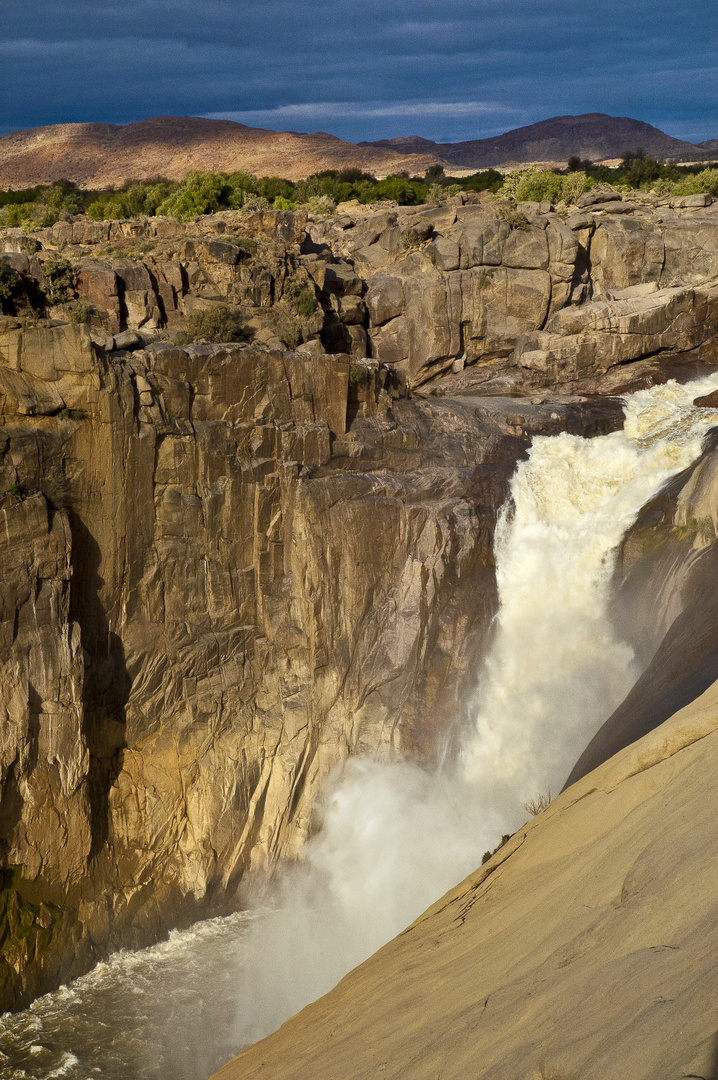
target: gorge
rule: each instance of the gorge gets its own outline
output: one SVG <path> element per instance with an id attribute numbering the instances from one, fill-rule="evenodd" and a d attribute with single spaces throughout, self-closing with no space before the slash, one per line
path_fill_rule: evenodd
<path id="1" fill-rule="evenodd" d="M 312 224 L 301 213 L 221 214 L 187 227 L 168 222 L 64 223 L 30 237 L 9 229 L 3 235 L 17 303 L 0 331 L 3 432 L 3 677 L 4 1005 L 18 1007 L 117 949 L 150 944 L 171 928 L 236 907 L 238 886 L 282 857 L 306 853 L 302 868 L 284 882 L 302 912 L 302 880 L 315 865 L 331 906 L 341 901 L 335 939 L 326 909 L 318 916 L 336 969 L 285 1003 L 270 984 L 264 993 L 277 1015 L 254 1018 L 235 1046 L 262 1035 L 407 924 L 526 819 L 522 803 L 563 782 L 596 729 L 620 703 L 678 618 L 690 619 L 715 539 L 712 442 L 702 443 L 717 414 L 692 402 L 717 386 L 715 349 L 717 219 L 708 196 L 683 205 L 611 198 L 565 211 L 525 205 L 513 225 L 499 208 L 460 198 L 432 209 L 352 210 Z M 181 330 L 193 307 L 240 299 L 252 307 L 245 342 L 173 345 L 165 329 Z M 23 309 L 64 240 L 62 255 L 76 260 L 75 291 L 40 321 Z M 291 280 L 313 291 L 315 311 L 297 318 L 300 339 L 290 351 L 276 334 Z M 247 954 L 268 968 L 272 945 L 248 923 Z M 342 957 L 336 944 L 366 916 L 368 936 Z M 380 921 L 358 884 L 371 888 L 376 897 L 398 904 Z M 309 970 L 290 911 L 290 935 L 303 975 Z M 81 297 L 91 306 L 89 324 L 69 318 Z M 316 831 L 319 790 L 325 790 L 324 830 Z M 681 664 L 694 643 L 689 631 L 677 651 Z M 388 845 L 385 875 L 375 837 Z M 261 970 L 252 975 L 253 992 L 262 999 Z M 625 424 L 619 394 L 632 393 Z M 326 779 L 349 757 L 339 781 Z"/>

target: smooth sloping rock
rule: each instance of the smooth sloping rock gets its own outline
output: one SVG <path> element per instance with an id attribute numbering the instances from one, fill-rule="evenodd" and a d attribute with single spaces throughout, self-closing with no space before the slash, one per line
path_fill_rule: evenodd
<path id="1" fill-rule="evenodd" d="M 715 821 L 715 774 L 718 767 L 718 686 L 714 685 L 697 701 L 562 794 L 545 812 L 516 833 L 484 866 L 426 912 L 411 927 L 343 979 L 335 989 L 287 1022 L 278 1032 L 246 1050 L 216 1074 L 217 1080 L 374 1080 L 376 1076 L 405 1080 L 467 1080 L 531 1080 L 545 1076 L 588 1079 L 672 1080 L 676 1077 L 714 1077 L 717 1062 L 716 1007 L 718 992 L 718 896 L 715 885 L 718 833 Z"/>

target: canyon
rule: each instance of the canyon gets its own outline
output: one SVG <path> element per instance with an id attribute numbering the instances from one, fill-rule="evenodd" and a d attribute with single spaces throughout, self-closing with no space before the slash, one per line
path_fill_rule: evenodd
<path id="1" fill-rule="evenodd" d="M 622 393 L 718 371 L 718 211 L 708 195 L 666 199 L 594 189 L 569 208 L 529 202 L 513 207 L 462 194 L 430 208 L 344 205 L 317 221 L 300 211 L 222 212 L 184 225 L 162 218 L 123 222 L 68 220 L 30 234 L 7 228 L 0 233 L 8 305 L 0 324 L 0 509 L 3 515 L 0 784 L 3 855 L 1 987 L 3 1008 L 17 1008 L 118 948 L 148 945 L 173 927 L 234 908 L 241 881 L 297 854 L 316 829 L 315 802 L 325 780 L 348 756 L 432 763 L 474 686 L 498 604 L 493 533 L 512 475 L 536 435 L 604 435 L 623 426 Z M 709 730 L 688 739 L 682 714 L 673 722 L 675 750 L 656 758 L 662 722 L 705 690 L 717 675 L 709 583 L 716 540 L 715 446 L 709 439 L 700 458 L 648 504 L 621 544 L 614 611 L 647 668 L 632 704 L 607 722 L 567 791 L 462 886 L 335 992 L 367 994 L 372 1003 L 355 1021 L 359 1042 L 374 1019 L 375 987 L 419 933 L 438 934 L 499 869 L 550 880 L 556 848 L 591 840 L 593 782 L 615 799 L 615 827 L 650 795 L 654 764 L 669 785 L 680 772 L 705 776 Z M 193 316 L 229 306 L 241 313 L 242 331 L 235 342 L 186 341 Z M 299 1063 L 265 1065 L 261 1043 L 241 1065 L 259 1075 L 299 1075 Z M 306 1053 L 326 1007 L 313 1006 Z M 652 760 L 630 784 L 637 754 Z M 61 265 L 64 285 L 47 297 Z M 638 839 L 622 861 L 641 856 Z"/>

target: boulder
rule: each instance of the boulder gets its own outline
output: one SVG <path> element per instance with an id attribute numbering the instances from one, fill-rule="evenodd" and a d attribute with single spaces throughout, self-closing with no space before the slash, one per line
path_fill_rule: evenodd
<path id="1" fill-rule="evenodd" d="M 706 395 L 701 396 L 694 399 L 693 404 L 694 406 L 714 409 L 718 408 L 718 389 Z"/>
<path id="2" fill-rule="evenodd" d="M 373 326 L 380 326 L 401 314 L 405 309 L 404 285 L 401 277 L 397 275 L 377 274 L 368 280 L 368 286 L 365 301 L 369 314 L 370 321 Z"/>
<path id="3" fill-rule="evenodd" d="M 608 218 L 599 222 L 591 240 L 590 253 L 594 292 L 599 293 L 612 289 L 629 287 L 647 281 L 660 281 L 666 255 L 665 243 L 661 232 L 652 223 L 624 217 L 619 219 Z"/>

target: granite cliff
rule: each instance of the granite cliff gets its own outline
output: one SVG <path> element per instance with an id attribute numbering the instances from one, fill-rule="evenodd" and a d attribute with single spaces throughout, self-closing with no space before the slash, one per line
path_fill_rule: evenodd
<path id="1" fill-rule="evenodd" d="M 2 1005 L 14 1006 L 86 967 L 110 948 L 154 940 L 170 926 L 228 907 L 244 872 L 297 852 L 311 828 L 312 799 L 329 770 L 348 754 L 407 750 L 428 757 L 471 684 L 496 604 L 492 549 L 494 523 L 514 467 L 535 433 L 601 433 L 622 422 L 615 392 L 716 367 L 718 215 L 709 199 L 624 201 L 608 193 L 560 214 L 544 204 L 485 205 L 462 196 L 431 209 L 342 207 L 333 217 L 309 223 L 303 213 L 217 214 L 185 226 L 163 219 L 128 222 L 65 221 L 39 233 L 2 232 L 6 314 L 0 329 L 0 486 L 3 521 L 0 780 L 4 878 L 2 893 Z M 240 342 L 182 344 L 193 314 L 228 306 L 241 315 Z"/>

